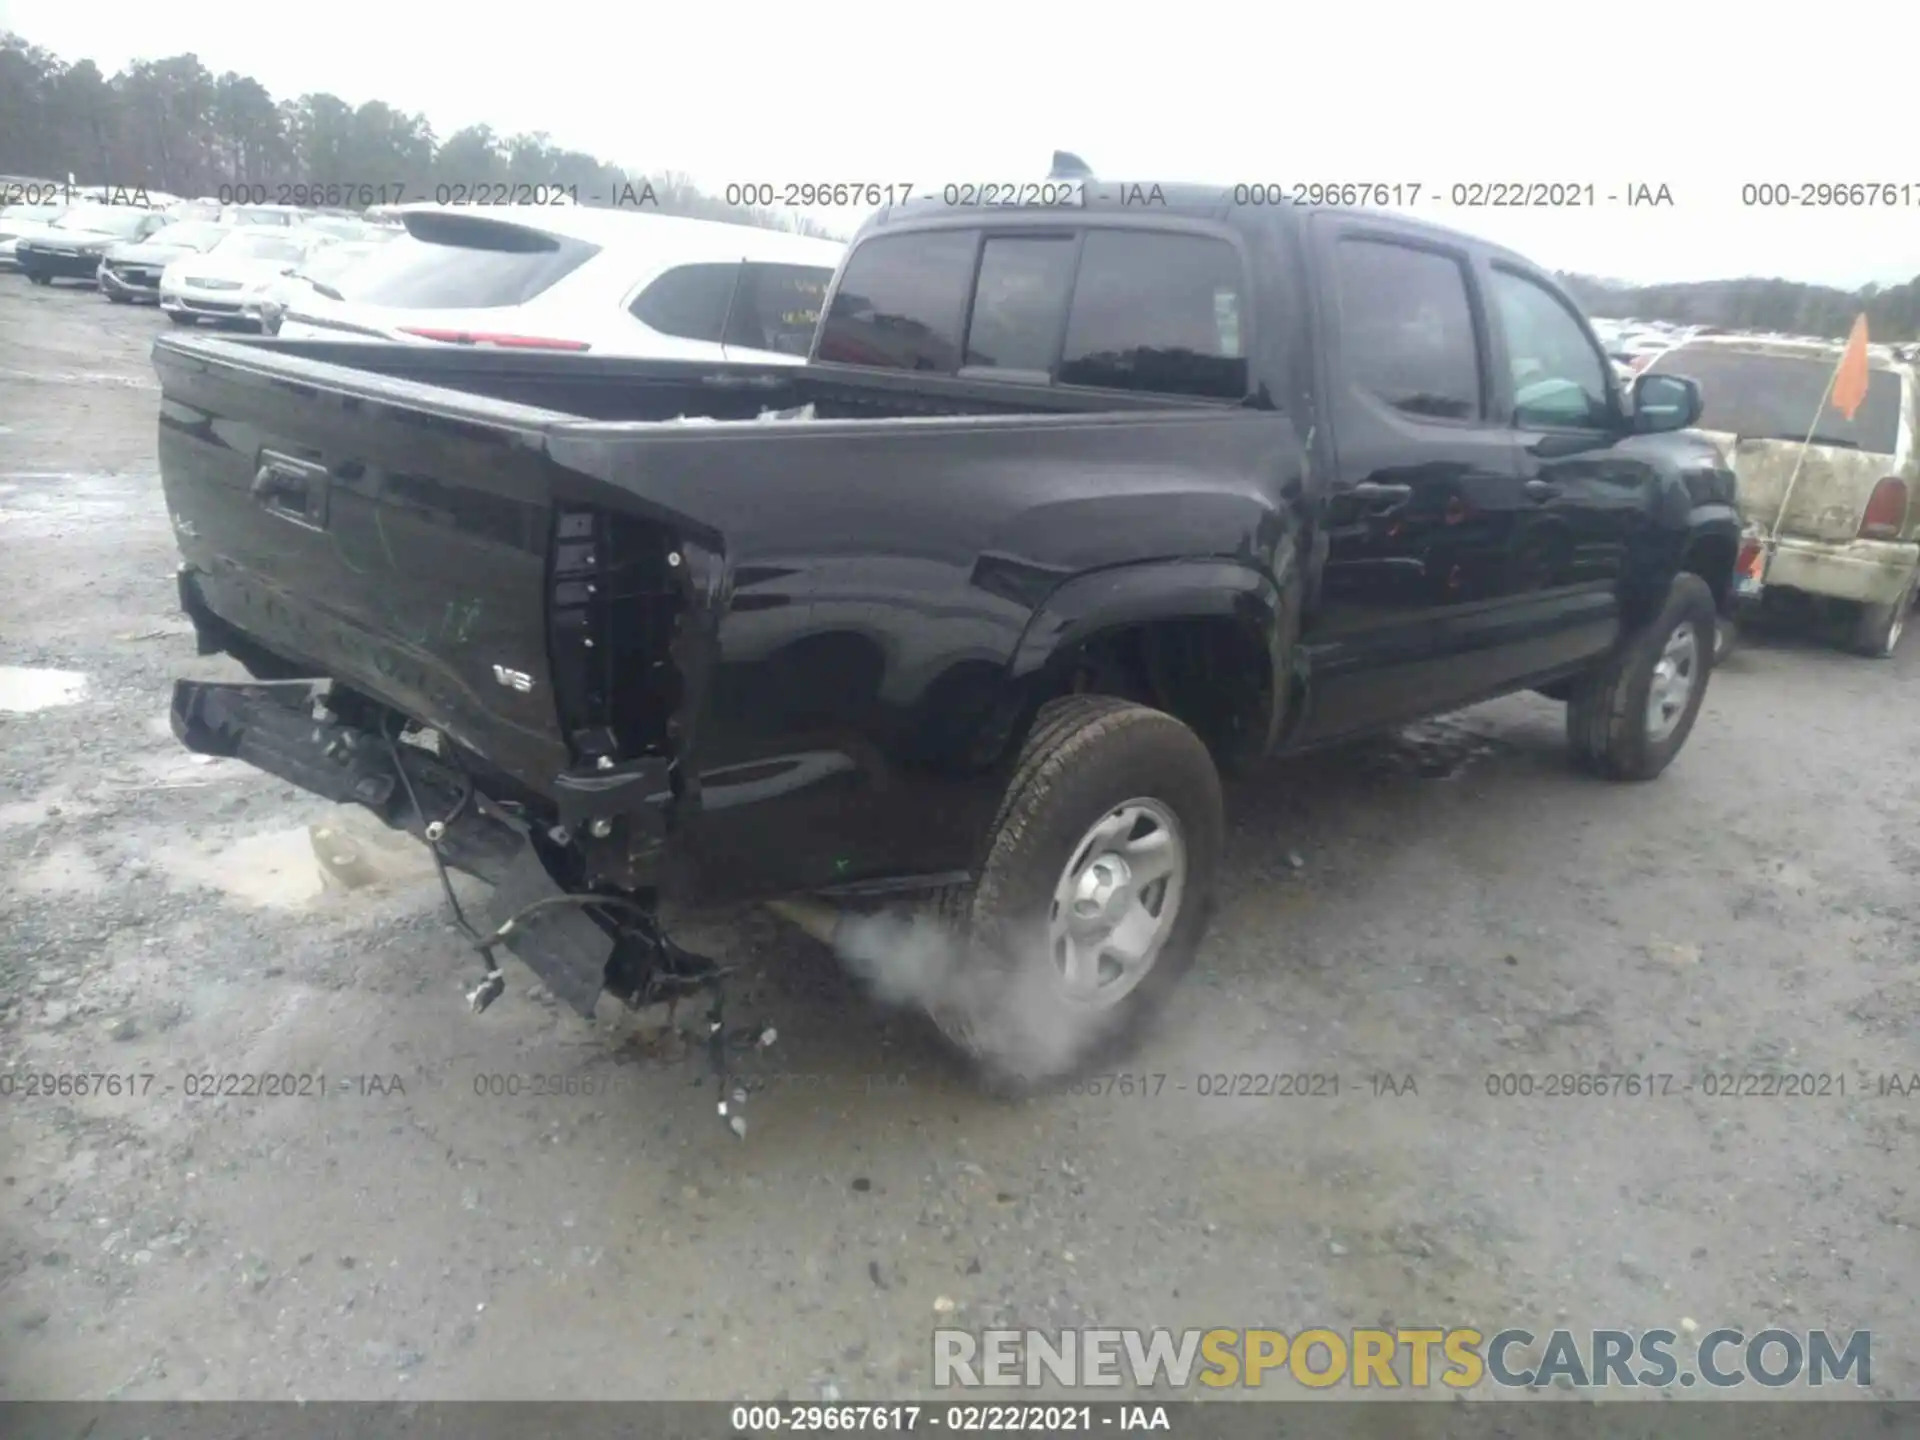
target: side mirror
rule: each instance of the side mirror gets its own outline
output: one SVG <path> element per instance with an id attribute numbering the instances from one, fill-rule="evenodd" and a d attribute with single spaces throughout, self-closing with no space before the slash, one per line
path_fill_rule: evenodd
<path id="1" fill-rule="evenodd" d="M 1643 372 L 1635 377 L 1632 387 L 1634 430 L 1638 433 L 1664 433 L 1689 428 L 1698 421 L 1704 410 L 1701 388 L 1694 379 L 1670 374 L 1648 374 Z"/>

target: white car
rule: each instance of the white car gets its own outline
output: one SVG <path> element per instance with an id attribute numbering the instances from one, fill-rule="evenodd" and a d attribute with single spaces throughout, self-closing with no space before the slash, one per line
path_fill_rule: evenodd
<path id="1" fill-rule="evenodd" d="M 160 277 L 169 263 L 184 256 L 204 253 L 231 233 L 230 228 L 202 221 L 173 221 L 144 240 L 117 244 L 107 250 L 97 270 L 97 286 L 110 302 L 121 303 L 157 303 Z"/>
<path id="2" fill-rule="evenodd" d="M 206 197 L 178 200 L 164 207 L 166 214 L 170 220 L 177 222 L 193 221 L 218 223 L 226 207 L 217 200 Z"/>
<path id="3" fill-rule="evenodd" d="M 14 260 L 18 268 L 35 284 L 50 285 L 57 279 L 72 279 L 94 284 L 101 259 L 116 243 L 142 240 L 168 225 L 162 212 L 131 206 L 74 205 L 63 210 L 60 215 L 45 227 L 24 231 L 15 238 Z"/>
<path id="4" fill-rule="evenodd" d="M 377 251 L 392 237 L 388 234 L 370 229 L 371 238 L 320 245 L 290 274 L 278 277 L 243 303 L 242 317 L 257 321 L 264 333 L 277 334 L 282 318 L 290 305 L 312 293 L 325 298 L 339 299 L 340 293 L 335 283 Z"/>
<path id="5" fill-rule="evenodd" d="M 841 243 L 762 228 L 632 211 L 568 206 L 501 206 L 482 210 L 411 204 L 400 209 L 405 231 L 339 284 L 337 301 L 311 290 L 291 303 L 280 324 L 280 337 L 559 350 L 644 358 L 803 363 L 828 283 L 844 249 Z"/>
<path id="6" fill-rule="evenodd" d="M 64 203 L 21 203 L 0 208 L 0 269 L 18 269 L 15 257 L 15 244 L 20 235 L 29 231 L 43 229 L 55 221 L 66 207 Z"/>
<path id="7" fill-rule="evenodd" d="M 159 279 L 159 307 L 177 324 L 192 324 L 201 319 L 258 325 L 257 318 L 248 315 L 246 308 L 276 281 L 294 270 L 317 248 L 337 242 L 325 235 L 264 226 L 238 226 L 205 253 L 185 256 L 168 263 Z"/>
<path id="8" fill-rule="evenodd" d="M 301 224 L 309 213 L 293 206 L 266 204 L 229 204 L 223 208 L 219 218 L 221 223 L 238 226 L 268 226 L 291 227 Z"/>

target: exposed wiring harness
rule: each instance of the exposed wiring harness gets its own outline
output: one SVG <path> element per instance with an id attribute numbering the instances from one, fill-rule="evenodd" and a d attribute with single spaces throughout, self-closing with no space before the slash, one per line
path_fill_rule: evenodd
<path id="1" fill-rule="evenodd" d="M 652 909 L 628 897 L 589 893 L 562 893 L 539 898 L 513 912 L 489 934 L 484 934 L 467 919 L 454 888 L 441 844 L 449 827 L 466 813 L 476 796 L 471 777 L 459 766 L 450 766 L 461 779 L 461 795 L 445 818 L 429 821 L 402 756 L 399 736 L 405 725 L 404 717 L 398 730 L 383 726 L 382 735 L 414 816 L 418 817 L 441 887 L 456 923 L 480 955 L 485 969 L 482 979 L 465 997 L 476 1014 L 484 1010 L 505 991 L 505 979 L 493 955 L 525 919 L 548 909 L 574 907 L 631 913 L 659 962 L 669 962 L 686 953 L 666 938 Z M 733 1087 L 727 1062 L 723 980 L 735 967 L 714 965 L 703 960 L 696 971 L 658 962 L 650 969 L 641 1004 L 664 1000 L 671 1004 L 681 995 L 708 988 L 713 999 L 707 1020 L 707 1054 L 719 1084 L 718 1115 L 743 1139 L 746 1123 L 736 1112 L 746 1099 L 744 1090 Z"/>

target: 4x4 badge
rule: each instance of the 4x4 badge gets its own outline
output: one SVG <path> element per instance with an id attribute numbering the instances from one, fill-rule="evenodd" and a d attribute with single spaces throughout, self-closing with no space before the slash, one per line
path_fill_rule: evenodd
<path id="1" fill-rule="evenodd" d="M 495 663 L 492 668 L 496 680 L 502 685 L 523 693 L 530 692 L 533 686 L 533 678 L 528 674 Z"/>

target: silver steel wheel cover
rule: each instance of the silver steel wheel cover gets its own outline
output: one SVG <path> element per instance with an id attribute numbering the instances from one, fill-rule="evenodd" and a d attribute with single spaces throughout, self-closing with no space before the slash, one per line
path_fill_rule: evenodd
<path id="1" fill-rule="evenodd" d="M 1700 649 L 1698 634 L 1692 621 L 1682 621 L 1669 635 L 1653 670 L 1647 697 L 1646 726 L 1649 740 L 1659 743 L 1671 736 L 1684 715 L 1699 677 Z"/>
<path id="2" fill-rule="evenodd" d="M 1100 1009 L 1118 1003 L 1148 975 L 1178 920 L 1188 863 L 1187 849 L 1179 821 L 1162 802 L 1138 797 L 1113 808 L 1088 830 L 1075 847 L 1054 891 L 1049 916 L 1049 954 L 1068 1000 Z"/>

